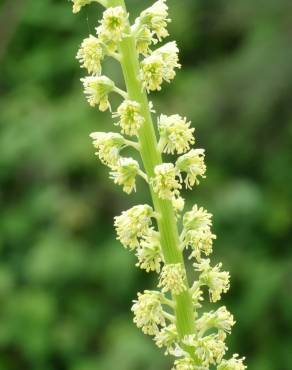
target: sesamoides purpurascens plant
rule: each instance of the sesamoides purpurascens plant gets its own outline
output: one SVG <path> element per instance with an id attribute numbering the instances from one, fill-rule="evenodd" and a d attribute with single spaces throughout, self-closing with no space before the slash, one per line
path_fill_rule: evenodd
<path id="1" fill-rule="evenodd" d="M 114 223 L 118 238 L 124 247 L 137 256 L 137 266 L 149 272 L 153 271 L 158 274 L 157 290 L 140 292 L 132 306 L 135 324 L 147 335 L 151 336 L 158 347 L 163 348 L 166 354 L 174 356 L 173 370 L 244 370 L 243 358 L 236 355 L 226 357 L 227 348 L 225 340 L 235 322 L 231 313 L 223 306 L 208 312 L 202 312 L 204 293 L 211 302 L 217 302 L 229 288 L 229 273 L 222 270 L 222 264 L 212 265 L 210 260 L 215 236 L 212 232 L 212 215 L 197 204 L 184 213 L 184 199 L 180 196 L 183 188 L 191 189 L 199 184 L 206 172 L 204 149 L 192 148 L 195 143 L 194 130 L 188 120 L 178 114 L 161 114 L 156 119 L 158 138 L 153 124 L 154 108 L 147 94 L 161 89 L 164 82 L 171 82 L 175 77 L 176 69 L 180 68 L 177 43 L 173 41 L 158 45 L 168 35 L 167 26 L 170 21 L 166 0 L 158 0 L 149 8 L 143 11 L 131 26 L 124 0 L 73 0 L 73 12 L 79 12 L 83 6 L 96 1 L 106 8 L 96 28 L 96 33 L 83 40 L 76 57 L 89 75 L 81 79 L 89 106 L 98 107 L 101 111 L 112 110 L 110 99 L 114 93 L 121 97 L 120 105 L 112 113 L 114 124 L 120 132 L 95 132 L 90 135 L 97 155 L 103 164 L 109 167 L 110 178 L 128 194 L 136 191 L 136 180 L 139 175 L 149 186 L 152 204 L 136 205 L 115 218 Z M 121 64 L 126 89 L 122 90 L 109 78 L 102 74 L 102 64 L 106 58 L 113 58 Z M 195 281 L 187 275 L 183 254 L 187 254 L 193 265 Z M 123 149 L 129 148 L 138 153 L 138 159 L 123 156 Z M 162 158 L 165 154 L 178 156 L 174 162 L 165 163 Z"/>

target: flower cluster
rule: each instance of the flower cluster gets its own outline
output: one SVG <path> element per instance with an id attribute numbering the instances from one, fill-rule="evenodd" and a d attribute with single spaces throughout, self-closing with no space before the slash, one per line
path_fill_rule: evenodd
<path id="1" fill-rule="evenodd" d="M 141 328 L 144 333 L 150 335 L 154 335 L 159 332 L 159 327 L 164 327 L 166 324 L 165 314 L 162 307 L 162 298 L 160 292 L 150 291 L 144 291 L 144 294 L 138 293 L 138 299 L 134 301 L 132 308 L 133 313 L 134 311 L 134 322 L 136 323 L 137 327 Z"/>
<path id="2" fill-rule="evenodd" d="M 82 7 L 86 5 L 91 3 L 91 2 L 95 0 L 72 0 L 73 4 L 73 13 L 76 13 L 80 11 Z"/>
<path id="3" fill-rule="evenodd" d="M 99 104 L 99 108 L 101 111 L 105 111 L 110 108 L 110 104 L 108 98 L 108 94 L 114 91 L 115 87 L 114 82 L 105 76 L 89 76 L 81 79 L 84 86 L 84 93 L 87 97 L 88 103 L 93 107 Z"/>
<path id="4" fill-rule="evenodd" d="M 177 168 L 180 172 L 187 173 L 184 181 L 187 188 L 191 189 L 195 185 L 199 185 L 200 181 L 199 182 L 199 177 L 205 178 L 206 167 L 204 161 L 205 154 L 204 153 L 204 149 L 192 149 L 187 153 L 179 157 L 176 163 Z"/>
<path id="5" fill-rule="evenodd" d="M 134 249 L 138 247 L 140 243 L 140 239 L 145 238 L 150 233 L 152 221 L 151 218 L 154 217 L 154 212 L 151 206 L 145 205 L 137 205 L 128 210 L 123 212 L 120 216 L 116 216 L 114 223 L 118 236 L 118 240 L 127 248 Z"/>
<path id="6" fill-rule="evenodd" d="M 159 0 L 142 12 L 132 26 L 123 1 L 115 0 L 116 7 L 109 7 L 109 0 L 73 0 L 73 12 L 79 12 L 82 7 L 92 2 L 98 2 L 106 8 L 96 29 L 96 33 L 84 39 L 76 55 L 81 67 L 89 73 L 82 79 L 85 95 L 90 107 L 98 106 L 100 111 L 110 110 L 115 101 L 110 100 L 114 92 L 122 98 L 112 114 L 119 132 L 94 132 L 90 135 L 98 158 L 110 169 L 109 177 L 129 194 L 136 190 L 136 176 L 141 176 L 149 186 L 152 193 L 154 208 L 146 204 L 134 206 L 115 217 L 114 224 L 118 239 L 125 248 L 133 252 L 137 259 L 136 266 L 148 272 L 157 272 L 158 290 L 139 293 L 133 304 L 134 323 L 146 334 L 152 336 L 157 346 L 176 358 L 173 370 L 208 370 L 215 367 L 219 370 L 246 370 L 243 360 L 236 355 L 227 360 L 223 358 L 228 350 L 225 341 L 235 322 L 231 313 L 223 306 L 208 312 L 201 311 L 207 290 L 211 302 L 217 302 L 230 287 L 229 272 L 221 271 L 222 263 L 212 266 L 209 257 L 213 250 L 213 243 L 216 238 L 212 231 L 212 215 L 203 208 L 196 205 L 183 214 L 185 202 L 181 195 L 182 188 L 191 189 L 206 177 L 205 150 L 191 147 L 195 144 L 194 129 L 188 119 L 177 114 L 167 115 L 161 114 L 157 120 L 158 143 L 155 135 L 156 129 L 152 127 L 151 114 L 155 112 L 152 105 L 147 99 L 147 93 L 161 89 L 164 81 L 169 82 L 174 79 L 177 69 L 181 67 L 178 58 L 178 48 L 175 40 L 160 46 L 155 45 L 168 36 L 167 26 L 170 21 L 166 0 Z M 108 56 L 121 63 L 128 91 L 123 91 L 108 77 L 103 74 L 102 65 Z M 193 271 L 189 274 L 186 269 L 184 253 L 193 261 Z M 172 162 L 163 162 L 165 154 L 179 156 Z M 133 150 L 140 153 L 140 158 L 129 157 L 128 151 Z M 127 158 L 121 155 L 127 147 Z"/>
<path id="7" fill-rule="evenodd" d="M 112 168 L 117 165 L 120 157 L 119 153 L 126 145 L 125 140 L 121 134 L 110 132 L 107 133 L 103 132 L 95 132 L 89 135 L 92 138 L 94 147 L 97 149 L 96 155 L 97 155 L 102 163 Z"/>
<path id="8" fill-rule="evenodd" d="M 78 52 L 76 58 L 80 61 L 81 67 L 87 69 L 89 74 L 97 75 L 101 75 L 101 63 L 103 59 L 104 55 L 102 44 L 98 38 L 92 35 L 91 34 L 88 38 L 84 39 Z"/>
<path id="9" fill-rule="evenodd" d="M 210 259 L 203 259 L 198 263 L 194 263 L 195 270 L 200 272 L 200 276 L 199 278 L 200 284 L 208 286 L 211 301 L 216 302 L 221 299 L 222 293 L 226 293 L 230 287 L 230 283 L 229 281 L 230 277 L 229 272 L 220 271 L 222 264 L 220 263 L 213 267 L 210 266 Z"/>
<path id="10" fill-rule="evenodd" d="M 158 125 L 160 137 L 160 141 L 159 145 L 164 153 L 173 154 L 175 153 L 180 154 L 184 153 L 190 149 L 190 145 L 195 143 L 195 139 L 193 133 L 195 129 L 190 127 L 191 122 L 187 122 L 187 119 L 182 117 L 177 114 L 172 115 L 168 116 L 162 114 L 158 121 Z"/>
<path id="11" fill-rule="evenodd" d="M 141 66 L 141 77 L 143 81 L 144 86 L 148 92 L 157 90 L 161 90 L 161 86 L 163 81 L 170 82 L 175 76 L 175 68 L 180 68 L 180 64 L 178 62 L 178 49 L 175 41 L 168 43 L 161 47 L 157 49 L 151 54 L 142 61 Z"/>
<path id="12" fill-rule="evenodd" d="M 171 163 L 164 163 L 155 167 L 155 177 L 152 178 L 151 182 L 154 192 L 158 194 L 161 199 L 166 199 L 171 200 L 178 195 L 181 188 L 180 184 L 176 177 L 177 177 L 177 172 L 174 165 Z"/>
<path id="13" fill-rule="evenodd" d="M 160 240 L 160 234 L 152 229 L 145 234 L 138 247 L 136 251 L 136 256 L 138 260 L 136 266 L 146 270 L 146 272 L 155 271 L 158 273 L 160 272 L 161 264 L 163 260 L 163 257 L 161 249 Z"/>
<path id="14" fill-rule="evenodd" d="M 197 205 L 194 205 L 191 211 L 185 213 L 183 219 L 183 231 L 181 235 L 183 246 L 188 247 L 189 245 L 192 249 L 192 252 L 190 256 L 195 258 L 200 262 L 202 252 L 207 256 L 212 253 L 213 240 L 217 237 L 211 232 L 212 220 L 211 222 L 212 215 L 205 210 L 201 206 L 199 209 Z"/>
<path id="15" fill-rule="evenodd" d="M 199 330 L 200 334 L 204 334 L 205 332 L 211 328 L 215 328 L 219 330 L 222 330 L 229 334 L 231 333 L 231 329 L 235 322 L 233 318 L 233 315 L 227 310 L 225 306 L 223 306 L 216 310 L 217 311 L 212 311 L 204 313 L 196 322 L 197 326 L 197 330 Z"/>
<path id="16" fill-rule="evenodd" d="M 137 136 L 140 128 L 145 120 L 141 113 L 141 109 L 140 104 L 135 101 L 128 100 L 124 100 L 118 108 L 117 112 L 112 117 L 117 117 L 121 120 L 117 123 L 121 128 L 121 132 L 129 136 L 133 136 L 133 135 Z"/>
<path id="17" fill-rule="evenodd" d="M 184 267 L 179 263 L 175 264 L 166 264 L 163 268 L 160 276 L 160 280 L 158 286 L 162 288 L 162 292 L 166 292 L 170 291 L 173 295 L 178 295 L 187 289 L 186 286 L 186 275 Z"/>
<path id="18" fill-rule="evenodd" d="M 100 21 L 100 25 L 96 29 L 97 34 L 98 34 L 101 41 L 105 44 L 109 45 L 111 49 L 115 50 L 117 46 L 117 42 L 121 41 L 122 38 L 126 29 L 127 23 L 127 15 L 121 5 L 116 7 L 110 7 L 104 12 L 102 20 Z"/>
<path id="19" fill-rule="evenodd" d="M 245 370 L 247 367 L 243 364 L 244 358 L 240 359 L 239 359 L 237 354 L 235 354 L 231 359 L 227 360 L 223 360 L 219 366 L 218 365 L 217 370 Z"/>
<path id="20" fill-rule="evenodd" d="M 150 47 L 153 44 L 155 44 L 159 41 L 168 36 L 167 25 L 170 20 L 168 17 L 168 7 L 166 4 L 166 0 L 158 0 L 149 8 L 141 12 L 140 16 L 136 19 L 134 25 L 132 26 L 132 30 L 136 40 L 136 47 L 138 52 L 146 56 L 151 52 Z"/>

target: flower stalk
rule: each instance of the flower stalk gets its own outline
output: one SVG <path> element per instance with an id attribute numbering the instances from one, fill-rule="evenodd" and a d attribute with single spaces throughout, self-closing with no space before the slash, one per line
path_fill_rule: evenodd
<path id="1" fill-rule="evenodd" d="M 161 115 L 157 122 L 160 139 L 157 139 L 152 118 L 153 109 L 147 95 L 150 91 L 160 90 L 163 82 L 170 82 L 175 76 L 175 69 L 180 67 L 178 60 L 178 49 L 175 42 L 170 42 L 152 51 L 153 47 L 168 35 L 167 26 L 169 21 L 166 0 L 158 0 L 149 8 L 143 11 L 131 27 L 124 0 L 72 0 L 74 12 L 80 11 L 81 7 L 92 2 L 97 2 L 106 7 L 100 25 L 96 28 L 97 37 L 91 35 L 83 41 L 77 55 L 81 65 L 92 75 L 83 79 L 84 91 L 91 106 L 98 105 L 101 112 L 111 108 L 109 94 L 116 91 L 124 100 L 112 117 L 118 119 L 122 134 L 94 132 L 91 136 L 99 158 L 111 170 L 110 175 L 115 183 L 122 186 L 124 191 L 129 194 L 136 189 L 136 176 L 141 175 L 149 185 L 153 206 L 145 205 L 135 206 L 114 218 L 118 238 L 125 247 L 135 252 L 138 259 L 137 265 L 148 272 L 155 271 L 159 274 L 158 291 L 147 291 L 140 293 L 132 308 L 135 323 L 146 334 L 151 335 L 159 348 L 165 347 L 166 353 L 178 357 L 174 364 L 174 370 L 208 370 L 211 365 L 217 365 L 217 370 L 244 370 L 243 360 L 234 355 L 230 360 L 222 359 L 226 351 L 225 338 L 234 323 L 233 317 L 224 306 L 215 311 L 199 315 L 203 299 L 203 287 L 208 287 L 210 302 L 217 302 L 229 287 L 229 273 L 220 270 L 221 264 L 211 267 L 210 260 L 202 257 L 211 254 L 213 241 L 216 237 L 211 231 L 211 215 L 196 205 L 183 216 L 183 231 L 178 229 L 177 221 L 185 205 L 180 193 L 183 186 L 190 189 L 199 184 L 199 178 L 205 178 L 204 149 L 189 149 L 195 143 L 194 130 L 186 119 L 176 114 L 171 116 Z M 121 65 L 126 87 L 125 92 L 115 86 L 114 82 L 102 75 L 101 63 L 105 57 L 114 57 Z M 184 252 L 191 248 L 190 258 L 195 260 L 193 266 L 199 278 L 190 286 L 184 261 Z M 127 145 L 140 152 L 142 170 L 138 161 L 132 158 L 123 158 L 120 153 Z M 182 155 L 174 163 L 163 163 L 163 153 Z M 137 137 L 137 142 L 127 139 L 123 135 Z"/>

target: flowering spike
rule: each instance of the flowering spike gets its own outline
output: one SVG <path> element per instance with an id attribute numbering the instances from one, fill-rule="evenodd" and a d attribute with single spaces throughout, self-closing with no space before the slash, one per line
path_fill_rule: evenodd
<path id="1" fill-rule="evenodd" d="M 174 79 L 179 64 L 177 43 L 173 40 L 152 51 L 152 47 L 168 35 L 167 26 L 170 21 L 166 0 L 159 0 L 142 12 L 131 27 L 124 0 L 73 0 L 73 12 L 77 12 L 85 5 L 95 1 L 107 7 L 96 30 L 98 37 L 91 35 L 83 41 L 76 57 L 90 75 L 82 79 L 85 94 L 90 105 L 104 111 L 110 109 L 109 94 L 115 92 L 124 99 L 111 116 L 116 119 L 122 133 L 107 132 L 95 132 L 90 135 L 100 161 L 111 168 L 110 176 L 127 194 L 136 190 L 136 176 L 141 175 L 150 187 L 150 191 L 155 209 L 147 205 L 137 205 L 117 216 L 114 221 L 118 240 L 128 249 L 134 252 L 137 258 L 137 266 L 149 272 L 154 271 L 159 274 L 158 291 L 143 291 L 133 303 L 134 322 L 145 334 L 152 335 L 157 347 L 165 347 L 165 353 L 176 357 L 173 370 L 212 370 L 246 370 L 242 360 L 235 355 L 227 361 L 222 358 L 227 350 L 225 340 L 235 322 L 231 313 L 223 306 L 214 311 L 198 313 L 203 304 L 203 286 L 208 287 L 210 302 L 217 302 L 229 288 L 229 273 L 221 270 L 221 262 L 212 268 L 207 257 L 211 254 L 216 236 L 212 233 L 212 215 L 196 205 L 182 216 L 185 201 L 181 196 L 182 183 L 189 189 L 198 184 L 201 178 L 205 178 L 206 168 L 204 161 L 205 153 L 203 149 L 192 149 L 195 130 L 187 119 L 177 114 L 160 116 L 157 120 L 160 139 L 158 144 L 151 116 L 156 113 L 146 94 L 161 89 L 163 81 L 169 82 Z M 111 79 L 102 75 L 102 64 L 106 56 L 114 57 L 121 65 L 127 91 L 120 90 Z M 192 249 L 189 257 L 195 259 L 194 267 L 196 272 L 190 288 L 189 281 L 193 274 L 187 275 L 183 253 L 185 249 Z M 120 153 L 127 146 L 140 152 L 144 174 L 136 159 L 121 157 Z M 180 155 L 175 163 L 163 163 L 163 153 Z M 183 228 L 180 236 L 178 232 L 178 219 L 181 215 Z M 126 139 L 123 135 L 138 137 L 136 142 Z M 139 54 L 145 58 L 140 61 Z"/>

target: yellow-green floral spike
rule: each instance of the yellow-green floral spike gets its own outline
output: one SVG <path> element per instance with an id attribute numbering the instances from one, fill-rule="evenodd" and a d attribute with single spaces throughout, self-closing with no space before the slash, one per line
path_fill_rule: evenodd
<path id="1" fill-rule="evenodd" d="M 150 273 L 158 273 L 157 290 L 142 292 L 133 303 L 134 323 L 146 334 L 151 336 L 158 348 L 163 348 L 165 354 L 175 357 L 172 370 L 224 370 L 245 370 L 244 359 L 235 354 L 226 358 L 227 350 L 226 339 L 235 323 L 233 316 L 224 305 L 208 312 L 204 311 L 204 298 L 208 292 L 210 302 L 218 302 L 230 286 L 230 274 L 222 269 L 221 263 L 212 266 L 210 258 L 216 237 L 212 231 L 212 215 L 203 208 L 195 205 L 183 214 L 185 202 L 181 194 L 182 186 L 189 190 L 200 184 L 201 179 L 206 177 L 205 150 L 191 147 L 195 144 L 194 130 L 190 121 L 178 114 L 159 114 L 156 118 L 157 132 L 151 116 L 156 113 L 147 95 L 152 91 L 161 90 L 164 82 L 172 82 L 180 65 L 178 59 L 178 48 L 175 40 L 162 45 L 156 45 L 168 36 L 167 26 L 170 21 L 166 0 L 158 0 L 140 14 L 131 25 L 124 0 L 73 0 L 73 13 L 79 12 L 82 7 L 93 2 L 101 3 L 106 9 L 96 28 L 96 35 L 90 35 L 82 42 L 76 57 L 88 75 L 81 79 L 89 106 L 97 107 L 102 111 L 111 110 L 111 93 L 117 93 L 122 99 L 113 110 L 113 124 L 120 132 L 94 132 L 90 135 L 99 160 L 109 168 L 109 176 L 129 194 L 137 190 L 136 180 L 139 175 L 148 183 L 153 205 L 137 205 L 115 217 L 114 222 L 118 240 L 137 257 L 136 266 Z M 121 90 L 109 77 L 102 74 L 102 65 L 108 57 L 115 58 L 121 65 L 127 91 Z M 195 279 L 189 276 L 186 270 L 184 254 L 193 261 Z M 134 148 L 139 157 L 122 157 L 122 151 L 127 147 Z M 179 155 L 173 162 L 165 162 L 164 154 Z"/>

